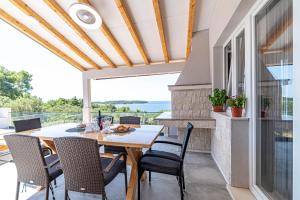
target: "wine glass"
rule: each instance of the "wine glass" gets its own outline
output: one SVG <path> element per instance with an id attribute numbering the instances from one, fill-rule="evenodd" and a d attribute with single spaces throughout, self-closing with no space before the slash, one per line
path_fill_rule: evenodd
<path id="1" fill-rule="evenodd" d="M 110 128 L 112 121 L 112 117 L 108 116 L 106 116 L 105 118 L 104 116 L 103 123 L 104 121 L 103 125 L 104 127 L 103 128 L 107 130 Z"/>

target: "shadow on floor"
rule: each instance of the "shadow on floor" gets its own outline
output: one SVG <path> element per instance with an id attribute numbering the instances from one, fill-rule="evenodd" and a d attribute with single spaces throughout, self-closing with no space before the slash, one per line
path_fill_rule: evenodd
<path id="1" fill-rule="evenodd" d="M 231 198 L 226 188 L 226 183 L 210 154 L 196 153 L 187 153 L 185 163 L 186 190 L 185 197 L 186 200 L 230 200 Z M 173 200 L 180 199 L 180 191 L 175 177 L 167 175 L 152 173 L 152 181 L 150 185 L 148 181 L 143 182 L 141 185 L 141 200 Z M 118 200 L 125 199 L 125 192 L 123 174 L 121 174 L 105 188 L 109 200 Z M 86 200 L 100 199 L 100 196 L 96 195 L 78 193 L 70 192 L 70 196 L 71 200 L 77 200 L 88 199 Z M 57 188 L 55 188 L 55 196 L 56 200 L 64 199 L 64 181 L 62 175 L 57 181 Z M 43 190 L 32 195 L 29 199 L 32 200 L 37 200 L 44 199 L 45 191 Z M 165 145 L 157 144 L 154 149 L 162 149 L 174 152 L 178 152 L 178 148 L 171 148 Z M 50 193 L 49 200 L 53 199 Z M 23 192 L 19 196 L 25 195 Z M 127 170 L 131 170 L 129 166 Z"/>

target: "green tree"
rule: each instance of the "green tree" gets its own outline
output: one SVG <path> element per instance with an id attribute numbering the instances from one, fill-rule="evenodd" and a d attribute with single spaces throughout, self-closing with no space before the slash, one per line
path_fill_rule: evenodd
<path id="1" fill-rule="evenodd" d="M 8 107 L 11 102 L 11 99 L 8 97 L 4 96 L 0 96 L 0 107 Z"/>
<path id="2" fill-rule="evenodd" d="M 12 108 L 12 111 L 15 112 L 42 112 L 43 104 L 42 99 L 35 96 L 31 96 L 27 95 L 28 96 L 20 97 L 14 100 L 7 104 L 7 108 L 8 107 Z"/>
<path id="3" fill-rule="evenodd" d="M 5 68 L 0 66 L 0 95 L 8 97 L 13 100 L 19 98 L 17 97 L 22 97 L 29 94 L 32 89 L 31 83 L 32 79 L 32 75 L 27 72 L 22 70 L 22 71 L 17 72 L 13 71 L 10 71 Z"/>

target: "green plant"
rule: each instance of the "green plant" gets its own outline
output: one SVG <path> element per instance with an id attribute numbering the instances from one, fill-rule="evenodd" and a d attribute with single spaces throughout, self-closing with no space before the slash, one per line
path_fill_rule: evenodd
<path id="1" fill-rule="evenodd" d="M 225 89 L 221 89 L 216 88 L 213 92 L 213 96 L 211 95 L 209 95 L 209 99 L 212 105 L 215 106 L 223 106 L 225 103 L 227 98 L 226 94 L 226 90 Z"/>
<path id="2" fill-rule="evenodd" d="M 267 110 L 267 107 L 268 109 L 271 103 L 269 98 L 264 96 L 261 96 L 261 106 L 263 111 Z"/>
<path id="3" fill-rule="evenodd" d="M 230 97 L 227 101 L 227 105 L 230 107 L 239 108 L 243 108 L 245 105 L 246 101 L 246 97 L 244 95 L 240 95 L 242 96 Z"/>

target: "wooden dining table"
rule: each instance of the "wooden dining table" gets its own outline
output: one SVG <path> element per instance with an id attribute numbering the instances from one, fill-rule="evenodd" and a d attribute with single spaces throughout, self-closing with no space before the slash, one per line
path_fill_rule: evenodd
<path id="1" fill-rule="evenodd" d="M 139 158 L 143 155 L 142 150 L 144 148 L 150 148 L 164 127 L 163 125 L 130 125 L 132 129 L 128 132 L 122 133 L 113 133 L 115 132 L 106 133 L 102 131 L 85 131 L 77 128 L 77 124 L 73 123 L 69 123 L 65 124 L 61 124 L 28 131 L 20 132 L 18 134 L 34 136 L 38 137 L 49 147 L 55 152 L 56 152 L 55 146 L 53 140 L 54 138 L 61 137 L 71 136 L 72 137 L 81 137 L 93 139 L 97 140 L 98 144 L 122 147 L 125 147 L 126 151 L 127 151 L 131 166 L 131 171 L 126 198 L 126 200 L 131 200 L 135 199 L 136 193 L 138 162 Z"/>

